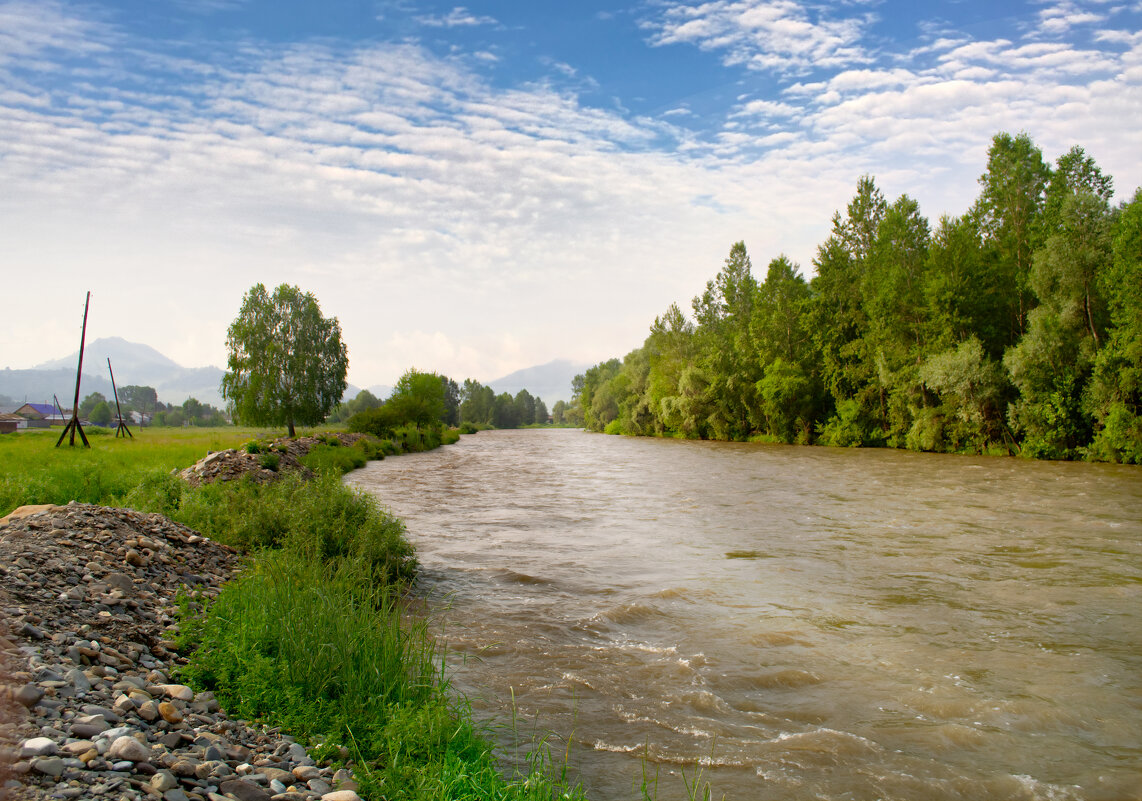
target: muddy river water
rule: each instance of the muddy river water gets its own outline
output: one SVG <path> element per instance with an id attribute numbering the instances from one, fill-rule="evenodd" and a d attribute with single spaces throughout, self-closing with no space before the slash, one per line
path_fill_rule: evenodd
<path id="1" fill-rule="evenodd" d="M 535 731 L 553 731 L 549 746 L 561 756 L 570 742 L 570 764 L 599 801 L 639 798 L 643 777 L 657 775 L 657 799 L 685 798 L 694 779 L 728 799 L 1142 799 L 1142 468 L 858 450 L 621 438 L 570 430 L 486 431 L 434 452 L 377 461 L 347 477 L 405 519 L 422 564 L 421 588 L 449 650 L 453 681 L 481 718 L 517 722 L 501 735 L 506 745 Z"/>

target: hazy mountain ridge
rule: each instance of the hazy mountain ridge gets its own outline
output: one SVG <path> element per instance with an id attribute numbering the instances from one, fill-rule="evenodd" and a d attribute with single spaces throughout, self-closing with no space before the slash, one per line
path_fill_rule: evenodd
<path id="1" fill-rule="evenodd" d="M 112 386 L 107 370 L 107 359 L 110 358 L 117 386 L 135 385 L 155 387 L 160 402 L 179 405 L 189 397 L 220 408 L 226 406 L 218 389 L 225 370 L 214 366 L 185 368 L 149 345 L 130 342 L 119 337 L 94 339 L 85 346 L 80 400 L 93 392 L 101 392 L 109 401 L 113 400 Z M 74 396 L 77 355 L 77 350 L 66 356 L 46 361 L 30 369 L 0 369 L 0 395 L 7 396 L 16 406 L 25 402 L 52 403 L 53 394 L 64 408 L 70 408 Z M 540 398 L 550 407 L 558 400 L 570 401 L 571 395 L 571 379 L 591 366 L 557 358 L 545 364 L 521 369 L 487 383 L 496 393 L 507 392 L 513 396 L 523 389 Z M 384 401 L 393 391 L 389 385 L 375 384 L 368 387 L 369 391 Z M 361 388 L 349 383 L 344 396 L 346 400 L 355 398 Z"/>
<path id="2" fill-rule="evenodd" d="M 576 363 L 566 359 L 556 359 L 545 364 L 521 369 L 487 383 L 496 393 L 507 392 L 513 396 L 523 389 L 527 389 L 531 395 L 542 398 L 549 409 L 558 400 L 569 402 L 571 398 L 571 382 L 575 375 L 582 373 L 592 365 Z"/>
<path id="3" fill-rule="evenodd" d="M 80 400 L 93 392 L 101 392 L 109 401 L 113 400 L 113 391 L 106 364 L 109 357 L 117 386 L 137 385 L 154 387 L 161 402 L 178 405 L 190 397 L 219 408 L 225 407 L 219 387 L 224 370 L 213 366 L 187 368 L 178 364 L 149 345 L 129 342 L 119 337 L 95 339 L 84 347 Z M 74 397 L 78 350 L 66 356 L 42 363 L 31 369 L 0 371 L 0 394 L 7 395 L 18 403 L 29 402 L 51 403 L 54 393 L 65 408 L 70 408 Z"/>

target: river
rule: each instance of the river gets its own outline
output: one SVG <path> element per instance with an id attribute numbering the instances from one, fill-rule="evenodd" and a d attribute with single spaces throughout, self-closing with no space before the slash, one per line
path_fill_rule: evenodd
<path id="1" fill-rule="evenodd" d="M 861 450 L 625 438 L 569 430 L 483 431 L 437 451 L 376 461 L 346 477 L 404 518 L 422 564 L 421 591 L 440 622 L 455 686 L 469 697 L 478 717 L 518 721 L 503 742 L 539 731 L 555 732 L 548 744 L 561 759 L 569 739 L 571 764 L 598 801 L 639 798 L 643 775 L 658 776 L 655 794 L 663 801 L 687 797 L 687 785 L 709 785 L 712 798 L 752 799 L 1142 799 L 1142 469 L 1132 467 Z"/>

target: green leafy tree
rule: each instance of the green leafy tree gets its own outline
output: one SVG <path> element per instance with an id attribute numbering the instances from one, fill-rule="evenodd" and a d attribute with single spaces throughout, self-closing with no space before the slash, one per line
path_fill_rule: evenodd
<path id="1" fill-rule="evenodd" d="M 98 401 L 87 415 L 89 421 L 96 425 L 103 426 L 109 425 L 112 420 L 114 415 L 109 405 L 106 401 Z"/>
<path id="2" fill-rule="evenodd" d="M 79 412 L 79 416 L 83 418 L 90 419 L 91 412 L 99 403 L 106 403 L 106 398 L 102 393 L 94 392 L 84 398 L 80 405 Z"/>
<path id="3" fill-rule="evenodd" d="M 221 383 L 222 396 L 233 402 L 234 412 L 242 422 L 255 425 L 287 425 L 289 436 L 295 436 L 295 425 L 314 425 L 321 423 L 344 394 L 348 359 L 338 319 L 323 317 L 314 295 L 284 284 L 276 288 L 271 296 L 260 282 L 246 293 L 239 314 L 227 331 L 228 369 Z"/>
<path id="4" fill-rule="evenodd" d="M 1030 284 L 1030 273 L 1033 254 L 1036 247 L 1046 188 L 1052 174 L 1039 149 L 1025 132 L 1013 137 L 1007 133 L 999 133 L 994 138 L 988 152 L 987 170 L 979 179 L 981 194 L 972 211 L 978 219 L 996 271 L 1000 277 L 1002 297 L 1006 299 L 1010 343 L 1014 343 L 1027 326 L 1027 315 L 1034 304 Z"/>
<path id="5" fill-rule="evenodd" d="M 398 381 L 385 405 L 393 409 L 399 419 L 418 428 L 438 426 L 442 423 L 447 410 L 445 398 L 445 383 L 438 374 L 421 372 L 413 368 L 405 372 Z"/>
<path id="6" fill-rule="evenodd" d="M 919 378 L 930 391 L 937 393 L 940 403 L 918 415 L 909 432 L 907 444 L 912 450 L 986 452 L 992 444 L 1003 440 L 1006 397 L 1010 387 L 1001 365 L 989 358 L 980 340 L 972 335 L 959 345 L 931 356 L 919 369 Z"/>
<path id="7" fill-rule="evenodd" d="M 460 418 L 463 422 L 485 425 L 492 424 L 495 395 L 494 390 L 472 379 L 466 379 L 460 389 L 460 404 L 459 408 Z"/>
<path id="8" fill-rule="evenodd" d="M 959 217 L 943 216 L 929 243 L 923 289 L 926 308 L 928 350 L 937 352 L 953 347 L 973 337 L 977 337 L 991 359 L 998 359 L 1010 342 L 1010 330 L 1002 285 L 990 261 L 986 258 L 978 220 L 970 214 Z"/>
<path id="9" fill-rule="evenodd" d="M 541 425 L 548 423 L 549 412 L 545 403 L 542 399 L 537 397 L 535 400 L 534 423 Z"/>
<path id="10" fill-rule="evenodd" d="M 732 246 L 724 265 L 715 278 L 708 282 L 703 294 L 694 298 L 692 304 L 697 322 L 697 363 L 708 377 L 707 396 L 710 407 L 708 422 L 719 439 L 743 439 L 749 434 L 757 406 L 756 385 L 761 373 L 750 333 L 754 305 L 757 293 L 757 284 L 752 274 L 752 264 L 744 243 L 739 241 Z"/>
<path id="11" fill-rule="evenodd" d="M 458 426 L 460 422 L 460 409 L 461 395 L 460 386 L 452 379 L 445 376 L 440 377 L 443 389 L 444 412 L 441 419 L 447 426 Z"/>
<path id="12" fill-rule="evenodd" d="M 1092 458 L 1109 461 L 1142 464 L 1142 188 L 1121 211 L 1114 225 L 1112 257 L 1099 272 L 1099 286 L 1107 306 L 1110 323 L 1105 345 L 1097 355 L 1087 400 L 1090 412 L 1096 421 L 1096 432 L 1090 451 Z"/>
<path id="13" fill-rule="evenodd" d="M 566 402 L 562 400 L 558 400 L 552 407 L 552 420 L 554 424 L 559 425 L 563 424 L 565 419 L 564 414 L 566 407 Z"/>
<path id="14" fill-rule="evenodd" d="M 118 388 L 119 399 L 124 410 L 133 409 L 141 412 L 155 409 L 158 403 L 156 390 L 149 386 L 127 385 Z"/>
<path id="15" fill-rule="evenodd" d="M 533 423 L 535 419 L 535 399 L 527 389 L 521 389 L 516 395 L 514 399 L 515 409 L 515 417 L 517 421 L 517 425 L 527 425 Z"/>
<path id="16" fill-rule="evenodd" d="M 517 428 L 520 422 L 515 401 L 509 393 L 504 392 L 494 397 L 492 409 L 492 423 L 496 428 L 505 429 Z"/>

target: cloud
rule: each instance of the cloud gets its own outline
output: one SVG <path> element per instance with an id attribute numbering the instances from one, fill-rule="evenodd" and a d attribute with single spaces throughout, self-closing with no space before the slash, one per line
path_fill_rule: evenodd
<path id="1" fill-rule="evenodd" d="M 1117 180 L 1123 194 L 1142 179 L 1134 144 L 1142 105 L 1142 36 L 1113 28 L 1113 14 L 1088 33 L 1093 44 L 1009 33 L 988 39 L 943 36 L 924 51 L 870 61 L 860 7 L 849 6 L 861 28 L 824 49 L 839 61 L 804 81 L 793 68 L 778 70 L 776 95 L 750 84 L 717 116 L 675 103 L 656 118 L 587 105 L 574 87 L 492 81 L 469 55 L 442 57 L 414 43 L 375 43 L 352 47 L 323 40 L 280 45 L 248 40 L 200 55 L 133 38 L 106 21 L 50 2 L 0 4 L 0 211 L 6 222 L 0 260 L 29 275 L 52 275 L 57 286 L 96 286 L 93 324 L 100 333 L 153 343 L 182 364 L 222 363 L 225 329 L 252 283 L 293 283 L 315 293 L 346 330 L 354 384 L 391 383 L 408 365 L 487 380 L 556 355 L 595 362 L 640 344 L 654 315 L 694 294 L 720 266 L 730 243 L 745 238 L 757 264 L 785 251 L 806 270 L 836 208 L 844 208 L 859 175 L 872 173 L 888 195 L 912 194 L 927 214 L 961 213 L 971 202 L 995 132 L 1028 130 L 1049 159 L 1078 142 Z M 748 51 L 762 39 L 728 17 L 751 9 L 823 29 L 800 33 L 804 42 L 823 41 L 830 21 L 783 3 L 715 2 L 686 16 L 676 2 L 657 8 L 697 27 L 677 44 L 745 50 L 733 74 L 755 75 Z M 73 331 L 36 309 L 10 308 L 0 340 L 0 359 L 18 367 L 29 338 L 42 336 L 69 353 Z"/>
<path id="2" fill-rule="evenodd" d="M 463 27 L 470 27 L 488 25 L 499 25 L 498 21 L 491 16 L 473 14 L 466 7 L 456 6 L 447 15 L 424 15 L 416 17 L 416 21 L 425 26 L 450 28 Z"/>
<path id="3" fill-rule="evenodd" d="M 874 17 L 870 13 L 838 18 L 827 16 L 825 10 L 818 6 L 812 13 L 805 4 L 787 0 L 713 0 L 699 5 L 668 1 L 653 6 L 656 13 L 642 21 L 643 28 L 650 32 L 651 45 L 693 44 L 704 50 L 721 52 L 725 64 L 781 74 L 799 74 L 815 69 L 840 67 L 870 61 L 871 57 L 860 41 Z"/>

